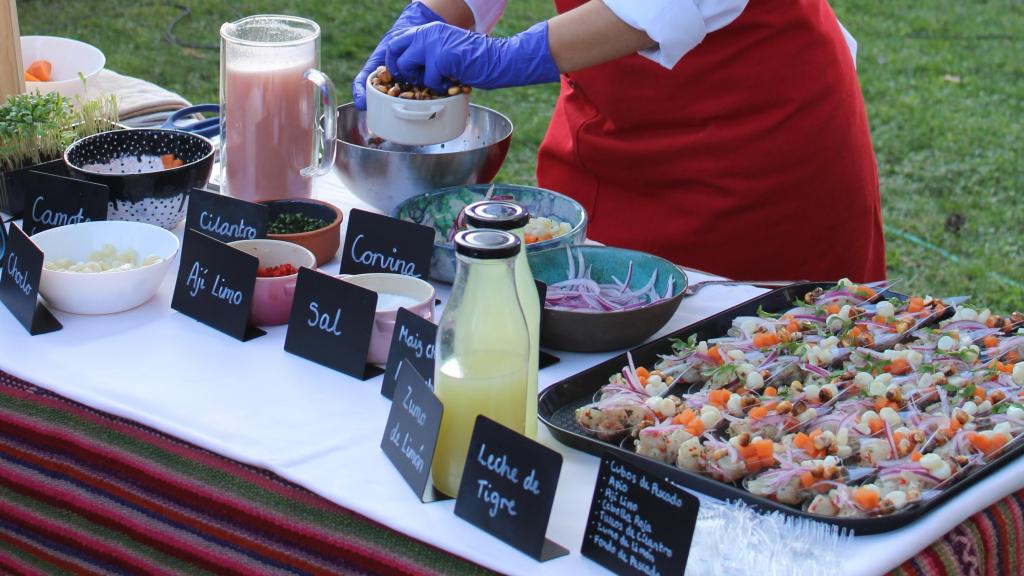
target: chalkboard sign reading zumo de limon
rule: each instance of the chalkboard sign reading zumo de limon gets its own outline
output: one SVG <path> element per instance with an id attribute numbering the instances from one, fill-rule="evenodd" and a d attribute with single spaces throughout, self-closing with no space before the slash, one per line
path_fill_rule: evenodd
<path id="1" fill-rule="evenodd" d="M 178 274 L 171 304 L 172 308 L 237 339 L 244 341 L 264 335 L 264 331 L 249 325 L 249 320 L 259 261 L 255 256 L 248 254 L 192 229 L 185 230 Z"/>
<path id="2" fill-rule="evenodd" d="M 299 271 L 284 347 L 286 351 L 357 378 L 364 380 L 383 373 L 380 368 L 367 364 L 367 360 L 377 301 L 377 293 L 329 275 L 303 267 Z"/>
<path id="3" fill-rule="evenodd" d="M 400 366 L 404 363 L 411 364 L 424 379 L 428 388 L 433 390 L 434 352 L 437 329 L 436 325 L 404 308 L 399 308 L 396 317 L 395 326 L 389 351 L 387 366 L 382 383 L 381 394 L 390 399 L 395 388 Z"/>
<path id="4" fill-rule="evenodd" d="M 429 273 L 434 241 L 434 228 L 356 209 L 351 209 L 342 254 L 340 274 L 357 274 L 377 272 L 396 273 L 426 279 Z"/>
<path id="5" fill-rule="evenodd" d="M 1 261 L 3 267 L 0 271 L 0 300 L 32 336 L 60 330 L 62 326 L 44 305 L 38 301 L 39 288 L 44 260 L 44 254 L 20 228 L 10 223 Z"/>
<path id="6" fill-rule="evenodd" d="M 26 191 L 24 217 L 23 223 L 25 232 L 30 236 L 42 231 L 61 226 L 85 222 L 106 220 L 108 207 L 109 191 L 107 186 L 87 181 L 36 171 L 29 171 L 22 176 L 22 181 Z"/>
<path id="7" fill-rule="evenodd" d="M 407 361 L 399 361 L 395 395 L 389 415 L 381 448 L 408 484 L 423 502 L 431 502 L 449 498 L 433 489 L 431 481 L 431 467 L 443 411 L 443 404 L 433 393 L 415 367 Z"/>
<path id="8" fill-rule="evenodd" d="M 581 551 L 583 555 L 620 575 L 650 576 L 679 575 L 684 573 L 699 507 L 699 500 L 660 476 L 647 472 L 638 461 L 631 462 L 606 452 L 602 457 Z"/>
<path id="9" fill-rule="evenodd" d="M 249 202 L 224 195 L 193 188 L 189 194 L 186 227 L 196 230 L 223 242 L 230 242 L 238 240 L 264 238 L 267 232 L 269 209 L 266 205 Z"/>
<path id="10" fill-rule="evenodd" d="M 476 420 L 455 505 L 455 514 L 541 562 L 568 554 L 568 550 L 545 538 L 548 523 L 562 463 L 561 454 L 481 415 Z"/>

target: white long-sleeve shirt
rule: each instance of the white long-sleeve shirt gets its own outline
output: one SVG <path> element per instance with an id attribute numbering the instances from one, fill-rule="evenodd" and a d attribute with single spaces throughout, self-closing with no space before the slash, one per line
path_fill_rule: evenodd
<path id="1" fill-rule="evenodd" d="M 657 44 L 643 50 L 639 53 L 667 68 L 672 68 L 688 52 L 698 45 L 706 35 L 730 24 L 741 14 L 749 0 L 602 0 L 609 9 L 628 25 L 644 31 Z M 477 32 L 490 33 L 503 13 L 508 0 L 465 0 L 475 18 Z M 855 61 L 856 59 L 856 40 L 840 25 Z"/>

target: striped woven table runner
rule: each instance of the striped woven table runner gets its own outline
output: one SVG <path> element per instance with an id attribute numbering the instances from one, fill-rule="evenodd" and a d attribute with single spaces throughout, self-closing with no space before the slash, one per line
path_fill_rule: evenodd
<path id="1" fill-rule="evenodd" d="M 92 409 L 0 372 L 0 574 L 261 574 L 487 574 L 486 569 L 405 536 L 332 503 L 269 472 L 235 462 L 142 425 Z M 979 513 L 892 573 L 897 576 L 972 574 L 1022 574 L 1024 495 L 1022 491 Z"/>

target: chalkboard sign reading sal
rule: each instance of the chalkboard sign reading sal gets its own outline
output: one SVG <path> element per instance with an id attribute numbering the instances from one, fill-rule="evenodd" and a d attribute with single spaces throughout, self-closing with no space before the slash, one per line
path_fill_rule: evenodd
<path id="1" fill-rule="evenodd" d="M 568 554 L 568 550 L 545 538 L 546 532 L 562 462 L 560 454 L 481 415 L 477 419 L 471 439 L 455 508 L 455 514 L 538 560 L 544 561 Z"/>
<path id="2" fill-rule="evenodd" d="M 684 573 L 699 507 L 699 500 L 660 476 L 646 472 L 637 461 L 631 462 L 606 452 L 602 457 L 583 542 L 581 553 L 619 575 L 644 576 L 680 575 Z"/>
<path id="3" fill-rule="evenodd" d="M 38 302 L 39 287 L 45 255 L 20 228 L 11 223 L 5 244 L 3 256 L 0 260 L 2 267 L 0 271 L 0 300 L 32 336 L 60 330 L 62 326 L 44 305 Z"/>

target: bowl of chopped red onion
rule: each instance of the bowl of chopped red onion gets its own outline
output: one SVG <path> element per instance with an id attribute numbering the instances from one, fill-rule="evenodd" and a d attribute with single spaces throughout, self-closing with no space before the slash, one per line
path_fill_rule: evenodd
<path id="1" fill-rule="evenodd" d="M 542 313 L 541 345 L 553 349 L 576 352 L 602 352 L 622 349 L 638 345 L 654 334 L 670 320 L 682 300 L 688 281 L 684 271 L 665 259 L 639 251 L 603 246 L 566 246 L 527 255 L 533 276 L 548 286 Z"/>

